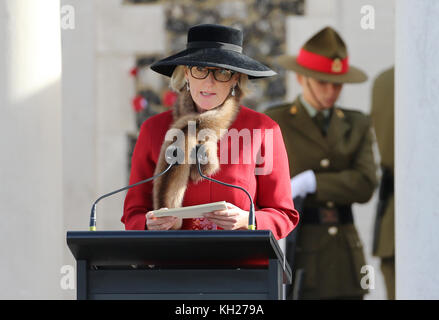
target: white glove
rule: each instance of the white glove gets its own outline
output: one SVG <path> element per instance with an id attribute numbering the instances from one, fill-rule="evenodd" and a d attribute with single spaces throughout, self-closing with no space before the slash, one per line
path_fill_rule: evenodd
<path id="1" fill-rule="evenodd" d="M 316 178 L 314 172 L 311 170 L 307 170 L 295 176 L 291 179 L 291 185 L 293 199 L 294 198 L 298 196 L 305 198 L 307 194 L 316 192 Z"/>

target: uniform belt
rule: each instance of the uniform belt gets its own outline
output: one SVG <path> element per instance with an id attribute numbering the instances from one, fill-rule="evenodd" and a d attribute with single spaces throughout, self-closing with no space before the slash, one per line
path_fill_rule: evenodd
<path id="1" fill-rule="evenodd" d="M 353 224 L 354 222 L 351 206 L 340 206 L 335 208 L 317 207 L 307 207 L 303 209 L 301 217 L 301 222 L 304 224 L 316 224 L 320 225 L 335 224 Z"/>

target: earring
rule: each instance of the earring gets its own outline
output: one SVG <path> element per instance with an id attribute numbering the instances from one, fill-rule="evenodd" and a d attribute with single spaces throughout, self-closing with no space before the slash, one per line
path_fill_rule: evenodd
<path id="1" fill-rule="evenodd" d="M 234 96 L 235 96 L 236 92 L 235 94 L 235 89 L 236 85 L 235 84 L 232 88 L 231 95 Z"/>
<path id="2" fill-rule="evenodd" d="M 187 91 L 191 91 L 190 90 L 189 82 L 185 83 L 188 85 L 186 87 Z"/>

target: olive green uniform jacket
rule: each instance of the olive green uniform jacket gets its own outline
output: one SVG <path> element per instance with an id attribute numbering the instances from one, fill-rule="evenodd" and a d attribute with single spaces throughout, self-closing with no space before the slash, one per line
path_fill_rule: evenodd
<path id="1" fill-rule="evenodd" d="M 382 175 L 377 210 L 374 233 L 373 246 L 373 255 L 381 258 L 381 270 L 383 274 L 386 285 L 388 299 L 395 299 L 395 241 L 394 218 L 395 213 L 394 182 L 394 68 L 390 68 L 378 76 L 374 83 L 372 94 L 372 101 L 371 116 L 375 130 L 378 146 L 381 158 Z"/>
<path id="2" fill-rule="evenodd" d="M 394 177 L 394 67 L 382 73 L 375 81 L 373 88 L 371 115 L 381 159 L 381 165 L 383 169 L 388 169 Z M 395 239 L 394 226 L 394 196 L 393 192 L 387 201 L 383 216 L 379 221 L 378 229 L 375 235 L 375 246 L 373 254 L 382 258 L 385 258 L 394 256 Z"/>
<path id="3" fill-rule="evenodd" d="M 376 177 L 377 170 L 372 149 L 372 139 L 370 121 L 368 117 L 357 111 L 352 111 L 334 107 L 331 113 L 327 135 L 323 136 L 315 123 L 301 103 L 299 97 L 293 102 L 268 109 L 265 113 L 279 124 L 283 135 L 289 159 L 291 177 L 309 169 L 314 171 L 317 183 L 316 192 L 307 196 L 304 202 L 304 213 L 307 207 L 332 208 L 359 203 L 367 202 L 371 197 L 377 184 Z M 345 298 L 363 296 L 368 291 L 361 288 L 362 268 L 365 263 L 362 243 L 353 223 L 332 225 L 314 224 L 303 224 L 299 224 L 295 269 L 303 268 L 305 273 L 301 299 Z"/>

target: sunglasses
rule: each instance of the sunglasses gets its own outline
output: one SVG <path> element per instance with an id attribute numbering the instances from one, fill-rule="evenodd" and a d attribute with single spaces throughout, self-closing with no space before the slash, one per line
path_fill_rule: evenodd
<path id="1" fill-rule="evenodd" d="M 212 72 L 214 79 L 220 82 L 228 82 L 236 72 L 226 69 L 219 68 L 217 69 L 210 69 L 206 67 L 196 66 L 191 66 L 190 69 L 191 76 L 197 79 L 203 79 L 207 78 L 210 72 Z"/>

